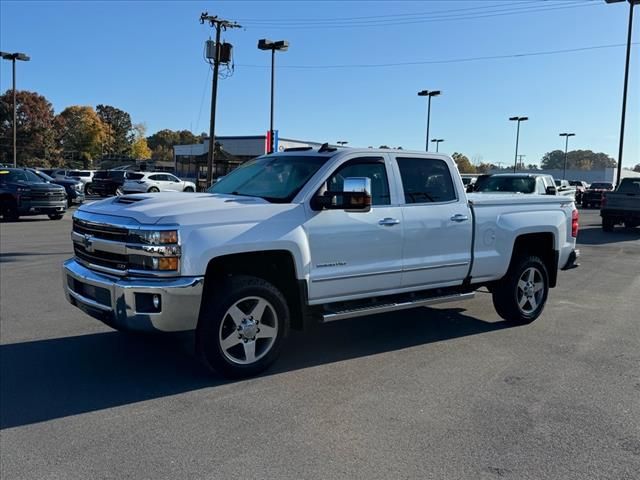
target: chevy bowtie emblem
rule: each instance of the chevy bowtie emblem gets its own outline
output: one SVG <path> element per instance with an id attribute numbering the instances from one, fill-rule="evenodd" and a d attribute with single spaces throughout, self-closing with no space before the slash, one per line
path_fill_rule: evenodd
<path id="1" fill-rule="evenodd" d="M 93 235 L 87 234 L 86 233 L 83 237 L 83 243 L 84 247 L 87 252 L 92 252 L 93 250 Z"/>

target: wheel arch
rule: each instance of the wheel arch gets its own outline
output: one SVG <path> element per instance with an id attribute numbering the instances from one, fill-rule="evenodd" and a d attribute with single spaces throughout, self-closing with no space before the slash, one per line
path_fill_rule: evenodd
<path id="1" fill-rule="evenodd" d="M 271 283 L 282 292 L 286 299 L 290 310 L 291 329 L 302 330 L 307 320 L 307 284 L 305 280 L 299 280 L 296 271 L 295 261 L 292 253 L 286 250 L 267 250 L 228 254 L 216 257 L 209 261 L 206 268 L 203 298 L 224 281 L 226 277 L 240 274 L 258 277 Z"/>
<path id="2" fill-rule="evenodd" d="M 556 242 L 555 235 L 551 232 L 541 232 L 537 233 L 529 233 L 520 235 L 515 239 L 511 258 L 511 264 L 524 255 L 534 255 L 540 257 L 546 267 L 549 279 L 549 287 L 552 288 L 556 286 L 558 269 L 559 253 L 555 246 Z"/>

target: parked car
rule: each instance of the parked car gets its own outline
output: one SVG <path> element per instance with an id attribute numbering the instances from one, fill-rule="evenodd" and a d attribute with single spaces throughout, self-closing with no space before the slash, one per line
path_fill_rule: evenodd
<path id="1" fill-rule="evenodd" d="M 494 174 L 482 181 L 481 185 L 476 187 L 476 192 L 485 193 L 519 193 L 526 194 L 557 195 L 557 189 L 553 179 L 550 175 L 538 174 L 533 174 L 503 173 L 501 174 Z"/>
<path id="2" fill-rule="evenodd" d="M 35 169 L 28 169 L 37 175 L 46 182 L 62 186 L 65 190 L 67 197 L 67 205 L 69 209 L 74 204 L 82 204 L 85 198 L 84 190 L 82 182 L 69 178 L 53 178 L 43 172 L 43 171 Z"/>
<path id="3" fill-rule="evenodd" d="M 584 193 L 588 187 L 588 185 L 586 182 L 577 180 L 570 180 L 569 182 L 571 186 L 575 188 L 576 192 L 575 197 L 576 203 L 581 204 L 582 202 L 582 198 Z"/>
<path id="4" fill-rule="evenodd" d="M 150 172 L 136 172 L 134 173 L 129 173 L 125 182 L 122 187 L 124 194 L 147 192 L 173 191 L 188 192 L 195 192 L 196 188 L 193 182 L 181 180 L 173 175 L 168 173 Z"/>
<path id="5" fill-rule="evenodd" d="M 329 322 L 343 319 L 472 298 L 476 289 L 489 286 L 497 313 L 512 324 L 529 324 L 541 315 L 550 289 L 556 285 L 559 270 L 575 267 L 578 212 L 573 202 L 554 196 L 467 194 L 453 159 L 447 155 L 384 149 L 336 149 L 324 144 L 320 149 L 277 152 L 245 163 L 203 193 L 180 195 L 173 193 L 118 197 L 83 206 L 74 214 L 72 235 L 75 257 L 64 263 L 63 286 L 69 302 L 94 317 L 120 330 L 175 331 L 195 329 L 197 355 L 206 366 L 228 377 L 245 377 L 260 372 L 274 362 L 284 343 L 289 328 L 301 329 L 310 322 Z"/>
<path id="6" fill-rule="evenodd" d="M 127 176 L 130 172 L 126 170 L 100 170 L 94 173 L 91 189 L 92 193 L 94 193 L 104 197 L 117 194 L 122 196 L 123 190 L 122 188 Z"/>
<path id="7" fill-rule="evenodd" d="M 595 207 L 599 208 L 601 204 L 602 197 L 605 192 L 613 190 L 613 184 L 609 182 L 593 182 L 589 187 L 584 193 L 582 197 L 582 206 L 586 208 Z"/>
<path id="8" fill-rule="evenodd" d="M 484 184 L 492 175 L 493 174 L 482 174 L 477 176 L 475 181 L 469 185 L 468 184 L 466 189 L 467 193 L 470 193 L 478 191 Z"/>
<path id="9" fill-rule="evenodd" d="M 576 193 L 576 189 L 571 186 L 569 181 L 564 179 L 561 180 L 557 179 L 555 180 L 556 190 L 556 195 L 571 196 L 575 201 Z"/>
<path id="10" fill-rule="evenodd" d="M 44 169 L 36 169 L 39 171 L 44 173 L 50 177 L 56 179 L 64 179 L 68 178 L 68 170 L 64 169 L 54 169 L 46 168 Z"/>
<path id="11" fill-rule="evenodd" d="M 15 221 L 21 216 L 27 216 L 45 214 L 52 220 L 58 220 L 62 218 L 67 208 L 67 201 L 65 189 L 61 186 L 47 182 L 30 170 L 23 168 L 1 168 L 0 173 L 0 214 L 5 221 Z"/>
<path id="12" fill-rule="evenodd" d="M 84 184 L 84 191 L 86 195 L 90 195 L 92 193 L 91 189 L 94 173 L 95 175 L 95 170 L 71 170 L 67 173 L 69 177 L 80 181 Z"/>
<path id="13" fill-rule="evenodd" d="M 616 224 L 624 223 L 626 228 L 633 228 L 640 225 L 640 178 L 623 178 L 617 188 L 613 191 L 604 192 L 603 194 L 600 214 L 602 218 L 602 226 L 604 231 L 612 231 Z"/>

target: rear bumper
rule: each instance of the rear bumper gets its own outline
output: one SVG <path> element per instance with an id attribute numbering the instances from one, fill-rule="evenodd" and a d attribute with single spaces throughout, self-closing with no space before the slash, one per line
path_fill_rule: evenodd
<path id="1" fill-rule="evenodd" d="M 580 255 L 580 250 L 578 249 L 573 249 L 570 254 L 565 265 L 560 269 L 564 271 L 576 268 L 579 266 L 578 260 Z"/>
<path id="2" fill-rule="evenodd" d="M 630 220 L 640 220 L 640 210 L 622 210 L 605 208 L 601 210 L 600 215 L 602 217 L 606 216 L 612 218 L 623 220 L 627 219 Z"/>
<path id="3" fill-rule="evenodd" d="M 110 326 L 123 330 L 152 332 L 157 331 L 168 332 L 192 330 L 197 324 L 204 281 L 204 277 L 150 278 L 122 278 L 94 272 L 70 258 L 63 265 L 63 286 L 66 297 L 69 302 L 91 316 Z M 154 294 L 159 297 L 159 308 L 154 308 L 151 300 Z"/>

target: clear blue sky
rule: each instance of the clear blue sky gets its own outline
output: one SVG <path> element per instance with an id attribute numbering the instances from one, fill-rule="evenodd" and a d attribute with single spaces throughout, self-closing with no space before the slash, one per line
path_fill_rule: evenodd
<path id="1" fill-rule="evenodd" d="M 240 2 L 200 1 L 82 2 L 0 2 L 0 50 L 27 52 L 33 61 L 18 64 L 18 88 L 36 91 L 48 97 L 57 112 L 70 105 L 112 104 L 131 113 L 134 122 L 146 122 L 149 134 L 163 128 L 208 131 L 210 73 L 202 58 L 203 44 L 213 30 L 197 21 L 202 10 L 242 23 L 245 28 L 226 32 L 223 37 L 234 45 L 235 75 L 220 82 L 217 133 L 221 135 L 260 135 L 268 129 L 269 101 L 269 54 L 256 48 L 258 38 L 288 39 L 290 50 L 277 56 L 276 89 L 276 126 L 283 137 L 320 141 L 348 140 L 352 146 L 388 145 L 421 150 L 424 146 L 426 102 L 415 94 L 423 89 L 443 91 L 432 103 L 431 137 L 445 138 L 440 151 L 464 153 L 473 160 L 512 163 L 516 125 L 506 119 L 513 115 L 528 115 L 531 119 L 521 126 L 520 149 L 527 163 L 538 163 L 545 152 L 564 147 L 558 132 L 575 132 L 569 147 L 603 151 L 617 158 L 625 48 L 621 47 L 548 55 L 454 63 L 437 63 L 383 67 L 299 68 L 290 67 L 419 62 L 539 52 L 626 43 L 628 3 L 606 5 L 603 1 L 464 1 L 402 2 L 330 1 Z M 632 52 L 624 167 L 640 163 L 640 44 Z M 0 73 L 0 89 L 11 88 L 10 62 L 3 61 Z M 638 42 L 640 22 L 635 21 L 634 42 Z M 516 9 L 528 10 L 515 15 L 503 14 Z M 320 23 L 324 19 L 351 19 Z"/>

